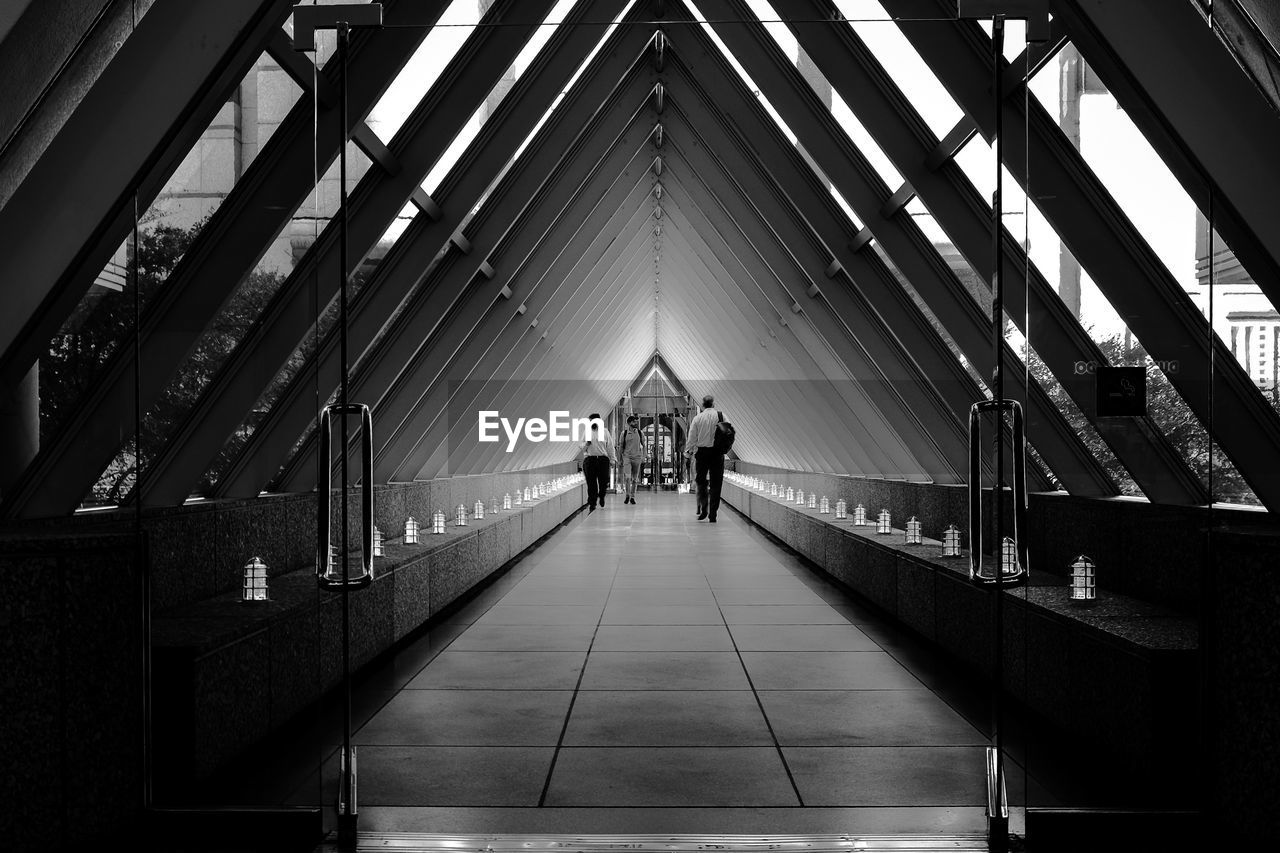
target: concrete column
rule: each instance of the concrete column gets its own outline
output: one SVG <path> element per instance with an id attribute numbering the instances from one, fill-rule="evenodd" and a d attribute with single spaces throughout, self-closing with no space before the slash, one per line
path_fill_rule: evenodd
<path id="1" fill-rule="evenodd" d="M 0 498 L 4 497 L 9 489 L 36 455 L 39 448 L 39 366 L 38 361 L 17 386 L 0 390 L 0 446 L 5 449 L 0 455 Z"/>

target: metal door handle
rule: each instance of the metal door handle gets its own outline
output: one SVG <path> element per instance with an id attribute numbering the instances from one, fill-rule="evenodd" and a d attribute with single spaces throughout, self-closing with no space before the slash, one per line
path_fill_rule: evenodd
<path id="1" fill-rule="evenodd" d="M 1029 572 L 1028 553 L 1026 539 L 1027 513 L 1025 431 L 1022 407 L 1015 399 L 980 401 L 971 407 L 969 423 L 969 482 L 968 486 L 970 534 L 969 575 L 971 581 L 982 586 L 1015 586 L 1026 582 Z M 1003 572 L 1003 542 L 997 544 L 994 559 L 997 567 L 994 572 L 983 571 L 983 527 L 981 465 L 981 413 L 998 412 L 999 432 L 1003 432 L 1004 411 L 1011 411 L 1013 415 L 1013 491 L 1014 527 L 1013 536 L 1016 567 L 1010 572 Z M 994 511 L 1002 512 L 1002 483 L 993 492 Z"/>
<path id="2" fill-rule="evenodd" d="M 372 580 L 374 513 L 373 484 L 373 444 L 371 411 L 367 405 L 361 404 L 334 405 L 325 406 L 321 411 L 319 421 L 319 460 L 318 527 L 316 561 L 317 580 L 320 586 L 327 589 L 359 589 L 368 586 Z M 341 565 L 335 560 L 331 540 L 332 466 L 330 462 L 332 438 L 332 421 L 335 414 L 343 416 L 359 413 L 361 419 L 362 479 L 362 500 L 361 513 L 363 521 L 360 575 L 348 576 L 346 570 L 346 553 L 340 555 Z"/>

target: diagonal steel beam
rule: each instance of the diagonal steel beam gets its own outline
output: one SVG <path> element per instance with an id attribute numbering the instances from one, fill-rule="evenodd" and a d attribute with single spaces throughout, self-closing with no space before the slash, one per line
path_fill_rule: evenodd
<path id="1" fill-rule="evenodd" d="M 553 312 L 558 311 L 557 305 L 563 306 L 567 297 L 570 308 L 580 313 L 585 301 L 572 293 L 562 297 L 558 292 L 545 308 L 537 312 L 541 322 L 537 330 L 549 329 L 543 334 L 551 334 L 554 341 L 555 316 Z M 537 352 L 529 348 L 541 343 L 536 337 L 530 338 L 527 334 L 516 348 L 504 356 L 511 364 L 526 366 L 529 371 L 536 371 L 539 363 Z M 720 325 L 740 330 L 741 323 L 724 322 L 732 317 L 733 301 L 720 303 L 715 310 L 702 312 L 703 316 L 720 318 Z M 565 328 L 581 328 L 592 329 L 611 318 L 606 310 L 599 321 L 589 319 L 584 323 L 578 315 L 565 323 Z M 599 281 L 597 271 L 593 269 L 584 275 L 570 273 L 566 278 L 571 278 L 586 282 Z M 469 375 L 484 374 L 492 367 L 479 360 Z M 564 359 L 566 353 L 575 351 L 572 344 L 553 350 L 559 359 Z M 687 295 L 678 298 L 690 299 L 698 296 L 700 291 L 689 289 L 681 292 Z M 543 275 L 555 281 L 561 281 L 561 275 L 554 269 Z M 458 428 L 456 424 L 448 441 L 450 447 L 455 445 L 458 434 Z M 636 234 L 629 246 L 634 245 L 637 240 L 648 240 L 648 233 Z M 634 282 L 641 288 L 643 296 L 648 294 L 647 282 Z M 472 364 L 470 355 L 462 355 L 461 360 L 464 365 Z M 498 335 L 498 344 L 500 348 L 505 346 L 505 338 Z M 540 350 L 542 355 L 550 355 L 553 351 L 548 347 Z M 456 396 L 450 403 L 451 410 L 460 403 Z M 605 228 L 600 235 L 609 238 L 609 229 Z M 589 358 L 594 350 L 588 349 L 583 358 Z M 732 359 L 724 359 L 718 363 L 728 364 L 732 363 Z M 675 235 L 669 230 L 665 234 L 668 239 Z M 465 410 L 467 401 L 465 398 L 461 403 Z M 672 293 L 669 285 L 663 292 Z M 790 407 L 778 409 L 790 412 Z M 522 398 L 518 398 L 516 403 L 525 402 Z M 563 340 L 567 336 L 562 335 L 559 340 Z M 837 422 L 833 419 L 825 422 Z M 736 337 L 730 333 L 729 338 Z M 585 253 L 590 256 L 592 251 Z M 488 336 L 481 336 L 482 340 Z M 517 407 L 516 411 L 523 411 Z"/>
<path id="2" fill-rule="evenodd" d="M 1275 202 L 1276 189 L 1280 186 L 1280 166 L 1274 154 L 1280 147 L 1280 115 L 1246 76 L 1192 3 L 1165 3 L 1154 0 L 1107 3 L 1053 0 L 1052 7 L 1056 20 L 1162 158 L 1203 213 L 1213 212 L 1213 224 L 1275 307 L 1280 304 L 1280 213 Z"/>
<path id="3" fill-rule="evenodd" d="M 759 23 L 720 28 L 721 36 L 731 48 L 747 59 L 747 71 L 782 108 L 789 125 L 793 121 L 804 135 L 806 147 L 845 196 L 927 304 L 971 363 L 981 364 L 990 351 L 989 326 L 977 304 L 910 217 L 886 211 L 887 190 L 863 158 L 849 145 L 832 144 L 843 135 L 826 108 Z M 1018 396 L 1029 394 L 1028 419 L 1039 426 L 1037 447 L 1067 489 L 1077 494 L 1112 495 L 1119 491 L 1038 385 L 1024 386 L 1021 361 L 1007 344 L 1001 352 Z M 868 293 L 879 310 L 893 313 L 894 328 L 910 329 L 901 319 L 919 313 L 903 296 L 900 285 L 883 286 Z M 713 2 L 717 19 L 749 10 L 737 2 Z M 838 259 L 862 253 L 846 243 L 833 242 Z M 870 279 L 863 287 L 881 283 L 883 279 Z"/>
<path id="4" fill-rule="evenodd" d="M 429 386 L 403 420 L 403 426 L 381 449 L 389 461 L 387 480 L 402 481 L 414 479 L 440 444 L 448 446 L 457 428 L 471 429 L 465 418 L 449 418 L 474 409 L 478 397 L 487 389 L 485 381 L 494 376 L 495 362 L 513 350 L 521 353 L 520 371 L 528 371 L 533 349 L 547 349 L 542 336 L 576 287 L 567 283 L 573 267 L 583 265 L 590 269 L 611 258 L 624 247 L 625 234 L 643 237 L 640 228 L 650 217 L 648 182 L 642 170 L 629 169 L 601 198 L 582 197 L 590 213 L 578 219 L 569 207 L 530 256 L 521 263 L 521 271 L 512 287 L 520 300 L 499 300 L 489 303 L 484 317 L 455 349 L 434 353 L 431 361 L 442 365 Z M 473 299 L 486 303 L 485 293 L 474 293 Z"/>
<path id="5" fill-rule="evenodd" d="M 133 228 L 135 194 L 140 210 L 145 210 L 253 64 L 289 12 L 289 0 L 231 0 L 213 5 L 164 0 L 154 3 L 126 38 L 110 62 L 93 81 L 76 81 L 85 89 L 55 134 L 39 152 L 16 145 L 5 151 L 7 161 L 21 156 L 33 163 L 18 183 L 5 192 L 0 214 L 0 233 L 6 234 L 6 250 L 0 254 L 0 283 L 6 308 L 0 315 L 0 380 L 10 385 L 24 376 Z"/>
<path id="6" fill-rule="evenodd" d="M 134 404 L 147 412 L 205 329 L 314 183 L 313 161 L 327 166 L 338 154 L 350 129 L 337 128 L 336 113 L 321 114 L 313 137 L 313 106 L 308 98 L 298 102 L 230 194 L 196 238 L 142 317 L 138 346 L 143 360 L 140 385 L 134 381 L 133 349 L 123 347 L 107 365 L 93 388 L 52 441 L 48 442 L 3 506 L 8 515 L 40 516 L 64 514 L 73 510 L 121 445 L 133 432 Z M 368 113 L 398 70 L 421 42 L 425 29 L 393 26 L 375 33 L 361 30 L 351 41 L 348 87 L 349 119 L 356 123 Z M 402 1 L 385 4 L 387 24 L 422 14 L 422 5 Z M 430 3 L 430 15 L 438 15 L 445 5 L 443 1 Z M 486 39 L 491 29 L 480 28 L 475 37 Z"/>
<path id="7" fill-rule="evenodd" d="M 332 221 L 285 281 L 154 463 L 146 494 L 149 504 L 164 505 L 181 501 L 265 389 L 266 377 L 275 375 L 313 324 L 312 301 L 327 304 L 342 279 L 338 267 L 338 222 Z M 517 51 L 551 3 L 520 4 L 522 20 L 505 19 L 500 32 L 506 43 L 468 42 L 444 70 L 387 147 L 398 168 L 394 171 L 371 169 L 349 197 L 348 254 L 353 269 L 371 251 L 458 131 L 463 127 L 487 93 L 488 75 L 472 75 L 467 68 L 473 63 L 488 66 Z M 487 133 L 480 142 L 488 156 L 482 174 L 491 174 L 495 161 L 505 161 L 563 88 L 597 35 L 591 29 L 574 26 L 587 14 L 615 14 L 623 0 L 611 0 L 606 5 L 578 3 L 507 98 L 495 119 L 502 134 Z M 457 194 L 440 195 L 439 202 L 452 207 Z"/>
<path id="8" fill-rule="evenodd" d="M 793 316 L 790 306 L 805 292 L 810 280 L 787 267 L 795 260 L 786 249 L 786 240 L 749 212 L 753 204 L 739 189 L 727 186 L 729 175 L 709 159 L 693 159 L 681 168 L 686 151 L 705 150 L 698 141 L 678 142 L 691 129 L 683 128 L 671 138 L 673 164 L 664 177 L 670 195 L 686 216 L 706 217 L 693 223 L 700 234 L 743 247 L 740 258 L 750 250 L 749 266 L 763 265 L 757 279 L 772 292 L 780 315 L 813 355 L 821 357 L 821 348 L 827 347 L 852 381 L 846 388 L 865 397 L 862 425 L 867 441 L 854 440 L 873 457 L 876 474 L 890 478 L 919 479 L 923 475 L 947 480 L 954 475 L 942 466 L 927 465 L 916 453 L 927 448 L 910 439 L 927 437 L 909 410 L 889 392 L 892 386 L 861 342 L 824 308 L 803 312 L 803 317 Z"/>
<path id="9" fill-rule="evenodd" d="M 970 264 L 987 281 L 992 277 L 990 211 L 961 169 L 946 157 L 933 162 L 938 143 L 910 104 L 852 28 L 795 24 L 791 27 L 803 47 L 853 109 Z M 1074 369 L 1078 362 L 1105 363 L 1105 357 L 1006 231 L 1004 272 L 1009 316 L 1020 328 L 1070 396 L 1152 500 L 1176 503 L 1203 503 L 1204 492 L 1196 478 L 1149 418 L 1094 419 L 1095 395 L 1092 380 Z M 990 320 L 967 309 L 934 308 L 939 317 L 953 318 L 947 325 L 959 339 L 958 327 L 968 327 L 969 356 L 980 364 Z M 813 131 L 787 100 L 783 102 L 783 115 L 815 157 L 828 138 Z M 878 177 L 863 181 L 872 192 L 864 202 L 851 176 L 847 181 L 835 178 L 852 204 L 866 210 L 876 204 Z M 805 0 L 805 16 L 827 11 L 827 3 Z M 912 254 L 906 246 L 892 250 L 896 262 L 909 264 Z M 894 223 L 874 222 L 876 233 L 891 239 Z M 912 282 L 925 280 L 918 268 L 909 266 Z M 1028 431 L 1035 436 L 1044 433 L 1036 419 Z M 976 126 L 967 118 L 958 127 L 965 129 Z M 1022 287 L 1026 270 L 1030 269 L 1029 287 Z M 919 231 L 905 219 L 901 225 Z M 1029 313 L 1030 326 L 1022 322 Z M 1020 367 L 1005 374 L 1021 373 Z M 839 161 L 819 158 L 822 163 Z"/>
<path id="10" fill-rule="evenodd" d="M 1220 340 L 1207 341 L 1206 320 L 1053 120 L 1036 101 L 1013 98 L 1004 103 L 1006 127 L 1028 127 L 1029 139 L 1013 133 L 1005 138 L 1006 165 L 1025 190 L 1028 183 L 1027 165 L 1034 164 L 1036 196 L 1040 209 L 1154 360 L 1180 365 L 1167 377 L 1202 424 L 1212 424 L 1212 436 L 1268 509 L 1280 509 L 1280 419 Z M 989 137 L 995 124 L 987 93 L 990 76 L 990 41 L 976 24 L 963 22 L 944 28 L 902 21 L 903 32 L 962 107 Z M 905 0 L 882 0 L 891 13 Z"/>
<path id="11" fill-rule="evenodd" d="M 456 262 L 459 250 L 449 242 L 450 235 L 461 231 L 492 181 L 529 133 L 519 131 L 528 119 L 523 106 L 537 107 L 542 87 L 537 85 L 523 100 L 508 97 L 436 190 L 444 205 L 433 215 L 419 214 L 400 237 L 350 307 L 349 341 L 352 352 L 363 353 L 377 340 L 387 322 L 403 303 L 417 322 L 434 323 L 435 309 L 428 311 L 426 302 L 438 296 L 437 266 Z M 620 27 L 575 84 L 530 145 L 522 161 L 505 175 L 480 213 L 484 217 L 514 217 L 580 130 L 571 117 L 609 101 L 615 89 L 646 74 L 636 60 L 649 36 L 640 26 Z M 305 434 L 315 417 L 313 381 L 320 380 L 323 396 L 335 390 L 339 368 L 337 334 L 330 333 L 282 394 L 213 492 L 219 496 L 255 496 L 273 477 L 299 437 Z M 637 92 L 653 83 L 640 80 Z M 440 257 L 442 246 L 449 254 Z"/>
<path id="12" fill-rule="evenodd" d="M 785 444 L 804 468 L 836 469 L 865 476 L 885 474 L 871 460 L 858 436 L 861 413 L 854 399 L 858 388 L 842 374 L 833 376 L 816 364 L 798 336 L 789 334 L 795 321 L 782 328 L 775 345 L 764 348 L 764 354 L 784 364 L 774 367 L 762 358 L 757 369 L 752 368 L 760 350 L 742 331 L 752 330 L 769 339 L 770 324 L 758 315 L 754 325 L 748 317 L 729 327 L 730 334 L 705 340 L 705 329 L 716 325 L 740 300 L 751 298 L 751 287 L 736 277 L 717 280 L 723 296 L 716 299 L 717 291 L 699 275 L 698 261 L 680 258 L 688 250 L 683 228 L 664 236 L 664 247 L 685 262 L 666 270 L 667 291 L 680 290 L 691 304 L 689 310 L 668 300 L 659 308 L 663 350 L 686 353 L 696 364 L 727 366 L 732 372 L 712 387 L 719 406 L 730 411 L 740 434 L 770 445 L 776 454 L 779 444 Z M 694 341 L 702 343 L 717 360 L 710 362 Z M 786 365 L 789 348 L 797 350 L 793 357 L 801 364 Z M 673 219 L 683 213 L 673 205 Z M 701 237 L 705 230 L 689 236 Z M 799 422 L 810 426 L 798 429 Z"/>
<path id="13" fill-rule="evenodd" d="M 583 358 L 593 352 L 633 350 L 636 338 L 648 337 L 636 329 L 635 317 L 646 309 L 647 294 L 631 286 L 651 257 L 644 246 L 632 242 L 610 267 L 622 267 L 615 276 L 601 275 L 582 280 L 580 287 L 540 312 L 538 328 L 508 329 L 491 345 L 489 357 L 467 373 L 466 382 L 472 386 L 471 403 L 450 402 L 451 414 L 489 408 L 519 416 L 539 416 L 566 401 L 563 395 L 571 392 L 579 399 L 592 396 L 594 383 L 603 377 L 592 376 Z M 462 472 L 486 470 L 506 454 L 504 448 L 467 441 L 466 435 L 475 429 L 474 420 L 454 417 L 447 436 L 431 439 L 450 449 L 450 470 Z M 567 306 L 576 321 L 570 327 L 556 327 L 551 313 Z M 417 480 L 439 475 L 436 471 L 421 467 Z M 569 412 L 581 417 L 586 412 L 570 407 Z M 466 453 L 452 449 L 472 446 Z M 619 388 L 624 380 L 614 379 Z"/>
<path id="14" fill-rule="evenodd" d="M 433 280 L 415 296 L 414 304 L 397 317 L 393 327 L 359 364 L 351 381 L 352 397 L 371 401 L 379 419 L 384 451 L 415 399 L 430 384 L 431 366 L 426 356 L 435 344 L 451 349 L 478 323 L 486 306 L 465 297 L 472 288 L 482 288 L 497 299 L 504 285 L 515 278 L 518 265 L 537 243 L 532 230 L 521 227 L 527 221 L 550 221 L 580 193 L 599 192 L 598 182 L 575 169 L 568 175 L 565 141 L 557 139 L 552 162 L 559 164 L 548 178 L 545 172 L 534 174 L 527 170 L 528 158 L 522 158 L 521 171 L 490 197 L 471 223 L 470 253 L 433 275 Z M 611 94 L 609 103 L 642 104 L 634 113 L 601 111 L 568 149 L 580 148 L 597 139 L 606 139 L 609 153 L 589 169 L 591 176 L 619 174 L 650 134 L 648 127 L 637 123 L 652 84 L 641 68 L 640 73 L 628 76 L 627 87 Z M 288 491 L 309 489 L 315 476 L 314 466 L 302 462 L 303 452 L 295 455 L 282 482 Z M 448 309 L 428 302 L 431 293 L 450 294 Z M 488 218 L 496 218 L 496 227 L 485 229 Z M 483 270 L 494 270 L 491 280 Z"/>
<path id="15" fill-rule="evenodd" d="M 815 266 L 825 266 L 830 283 L 811 289 L 802 303 L 825 302 L 870 352 L 876 364 L 890 371 L 889 379 L 917 418 L 930 424 L 930 433 L 952 462 L 953 471 L 963 471 L 967 442 L 963 425 L 969 405 L 981 393 L 907 294 L 872 252 L 845 252 L 853 235 L 831 196 L 801 158 L 726 64 L 712 60 L 718 54 L 708 42 L 699 50 L 680 50 L 681 40 L 693 34 L 680 31 L 673 36 L 671 75 L 683 82 L 672 91 L 682 93 L 687 89 L 699 98 L 695 108 L 700 114 L 715 115 L 710 105 L 715 103 L 732 124 L 712 120 L 699 123 L 700 132 L 712 143 L 710 149 L 725 157 L 738 150 L 744 154 L 724 164 L 727 171 L 743 180 L 754 172 L 760 174 L 752 194 L 757 198 L 768 198 L 768 185 L 775 185 L 773 202 L 757 204 L 784 214 L 770 219 L 781 224 L 794 204 L 800 227 L 785 238 L 789 246 L 812 245 Z M 696 67 L 686 71 L 683 59 L 689 54 Z M 838 261 L 847 254 L 855 275 Z M 862 290 L 853 286 L 849 276 L 865 284 Z M 887 315 L 876 309 L 887 301 Z M 877 295 L 874 304 L 864 294 Z"/>

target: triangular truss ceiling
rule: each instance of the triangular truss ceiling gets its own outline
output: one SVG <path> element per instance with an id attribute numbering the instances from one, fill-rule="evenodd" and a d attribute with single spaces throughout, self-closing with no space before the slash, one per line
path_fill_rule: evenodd
<path id="1" fill-rule="evenodd" d="M 989 277 L 988 218 L 959 169 L 941 168 L 973 131 L 987 133 L 976 113 L 945 141 L 934 139 L 847 24 L 791 25 L 802 47 L 861 118 L 910 183 L 889 188 L 839 128 L 819 96 L 742 0 L 705 0 L 699 9 L 762 92 L 751 91 L 683 1 L 578 2 L 429 198 L 417 185 L 554 4 L 549 0 L 497 0 L 470 37 L 390 143 L 361 143 L 375 163 L 351 197 L 351 254 L 364 257 L 407 201 L 418 213 L 352 301 L 350 397 L 373 407 L 377 446 L 373 478 L 385 483 L 524 468 L 572 459 L 574 447 L 550 442 L 478 443 L 477 412 L 491 410 L 509 418 L 602 412 L 655 386 L 694 400 L 709 392 L 736 424 L 738 456 L 768 465 L 910 481 L 958 483 L 966 478 L 969 405 L 987 395 L 974 365 L 991 364 L 989 322 L 983 308 L 903 208 L 919 195 L 976 271 Z M 324 233 L 156 460 L 143 497 L 150 504 L 175 504 L 184 500 L 308 330 L 292 311 L 336 267 L 335 235 Z M 337 391 L 337 336 L 330 332 L 266 413 L 209 493 L 215 498 L 314 488 L 314 400 Z M 119 448 L 119 440 L 92 440 L 96 415 L 123 411 L 125 383 L 106 383 L 90 394 L 78 430 L 48 442 L 4 507 L 9 515 L 37 516 L 72 510 Z M 200 263 L 228 245 L 249 264 L 280 228 L 280 218 L 255 225 L 236 212 L 265 209 L 265 193 L 291 199 L 310 185 L 265 171 L 313 145 L 300 119 L 281 126 L 262 154 L 262 181 L 241 181 L 169 281 L 205 292 Z M 1057 407 L 1006 347 L 1007 393 L 1026 401 L 1030 438 L 1047 469 L 1032 471 L 1032 487 L 1107 497 L 1119 489 Z M 1148 420 L 1133 419 L 1100 432 L 1149 498 L 1174 503 L 1204 503 L 1199 483 Z M 1037 275 L 1025 283 L 1047 363 L 1064 390 L 1088 413 L 1092 391 L 1072 376 L 1070 364 L 1102 357 Z M 353 43 L 351 96 L 363 116 L 419 42 L 392 28 L 359 34 Z M 972 47 L 982 32 L 973 24 L 913 36 L 961 105 L 985 86 Z M 1241 429 L 1219 440 L 1232 458 L 1277 453 L 1280 425 L 1227 373 L 1223 404 L 1249 412 Z M 211 295 L 204 305 L 158 305 L 147 328 L 170 358 L 147 359 L 147 372 L 176 362 L 196 340 L 171 330 L 205 328 L 222 301 Z M 1277 465 L 1254 457 L 1245 476 L 1268 506 L 1277 498 Z M 446 3 L 384 2 L 386 24 L 438 16 Z M 624 13 L 625 18 L 570 86 L 570 77 L 601 38 L 599 22 Z M 832 3 L 795 2 L 797 19 L 832 21 Z M 329 66 L 321 78 L 321 122 L 335 116 Z M 1053 222 L 1063 236 L 1088 235 L 1087 215 Z M 1017 243 L 1007 238 L 1018 291 L 1027 268 Z M 144 381 L 143 406 L 152 404 L 169 376 Z M 759 93 L 776 105 L 794 140 L 764 111 Z M 339 138 L 322 133 L 316 150 L 332 160 Z M 1148 351 L 1185 344 L 1152 333 Z M 830 192 L 833 187 L 852 209 L 856 223 Z M 548 112 L 529 144 L 516 149 Z"/>

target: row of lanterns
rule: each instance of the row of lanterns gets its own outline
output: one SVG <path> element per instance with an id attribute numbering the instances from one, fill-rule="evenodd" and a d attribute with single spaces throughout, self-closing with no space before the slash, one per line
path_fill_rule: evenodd
<path id="1" fill-rule="evenodd" d="M 500 505 L 495 496 L 489 504 L 488 513 L 496 516 L 500 510 L 506 511 L 532 503 L 555 492 L 584 481 L 583 474 L 575 473 L 546 482 L 516 490 L 514 496 L 510 493 L 504 494 Z M 411 515 L 405 522 L 403 544 L 420 544 L 421 524 Z M 444 534 L 446 526 L 446 518 L 443 510 L 436 510 L 431 517 L 431 534 Z M 454 527 L 468 527 L 468 510 L 464 504 L 459 504 L 454 511 Z M 481 520 L 485 517 L 486 509 L 484 501 L 477 499 L 472 509 L 470 519 Z M 375 526 L 374 535 L 374 556 L 382 556 L 383 533 Z"/>
<path id="2" fill-rule="evenodd" d="M 806 498 L 805 491 L 786 486 L 785 493 L 777 483 L 766 483 L 762 478 L 727 471 L 724 476 L 738 485 L 763 492 L 767 489 L 769 496 L 782 498 L 788 502 L 812 509 L 817 508 L 820 514 L 829 514 L 831 509 L 828 497 L 822 496 L 819 502 L 811 491 Z M 1069 602 L 1078 606 L 1090 606 L 1097 601 L 1096 565 L 1088 556 L 1080 555 L 1072 563 L 1070 569 Z M 942 540 L 944 557 L 961 557 L 961 537 L 959 529 L 953 524 L 944 529 Z M 1002 571 L 1012 572 L 1017 570 L 1016 542 L 1010 537 L 1004 537 L 1001 552 Z M 906 524 L 905 544 L 923 545 L 922 523 L 912 516 Z M 891 517 L 888 509 L 881 509 L 875 524 L 878 536 L 892 534 Z M 865 507 L 859 503 L 853 510 L 853 525 L 858 526 L 869 526 Z M 837 499 L 834 513 L 836 520 L 846 520 L 848 511 L 845 499 Z"/>
<path id="3" fill-rule="evenodd" d="M 496 516 L 500 510 L 510 510 L 585 481 L 582 473 L 574 473 L 516 491 L 504 495 L 500 504 L 495 496 L 488 506 L 488 514 Z M 242 601 L 269 601 L 268 580 L 268 566 L 256 555 L 244 565 L 242 572 Z M 405 522 L 403 544 L 420 544 L 421 524 L 411 515 Z M 373 532 L 372 557 L 384 556 L 385 534 L 375 525 Z M 431 533 L 444 534 L 446 525 L 445 512 L 436 509 L 431 518 Z M 454 511 L 454 525 L 460 527 L 468 526 L 468 510 L 464 504 L 459 504 Z M 476 500 L 471 512 L 471 519 L 480 520 L 485 517 L 486 509 L 483 500 Z M 336 546 L 331 546 L 331 561 L 337 561 Z"/>

